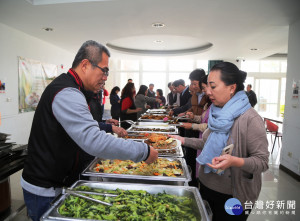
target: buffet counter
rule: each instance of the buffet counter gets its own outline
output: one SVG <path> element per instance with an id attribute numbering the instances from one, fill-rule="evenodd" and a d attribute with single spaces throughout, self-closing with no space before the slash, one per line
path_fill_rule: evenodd
<path id="1" fill-rule="evenodd" d="M 166 118 L 166 110 L 158 109 L 153 113 L 148 111 L 149 118 L 144 114 L 138 122 L 130 122 L 131 126 L 127 131 L 129 135 L 123 138 L 146 143 L 157 149 L 159 156 L 157 161 L 148 165 L 144 162 L 135 163 L 134 161 L 110 160 L 96 158 L 84 169 L 80 176 L 82 180 L 77 181 L 69 188 L 63 188 L 62 194 L 57 197 L 52 203 L 51 208 L 43 215 L 41 220 L 45 221 L 64 220 L 68 221 L 79 220 L 121 220 L 125 218 L 129 220 L 168 220 L 211 220 L 212 213 L 207 202 L 203 200 L 197 188 L 188 186 L 188 183 L 191 179 L 190 169 L 187 165 L 184 158 L 180 140 L 168 137 L 169 134 L 178 134 L 178 125 L 173 125 L 173 121 L 166 122 L 160 115 L 164 114 L 163 118 Z"/>

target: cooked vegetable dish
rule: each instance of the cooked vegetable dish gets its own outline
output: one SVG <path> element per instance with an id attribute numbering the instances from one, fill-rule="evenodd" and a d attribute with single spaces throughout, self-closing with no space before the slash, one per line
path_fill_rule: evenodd
<path id="1" fill-rule="evenodd" d="M 124 137 L 124 138 L 131 139 L 151 139 L 151 141 L 155 141 L 155 139 L 159 140 L 163 139 L 166 140 L 168 138 L 167 135 L 163 134 L 155 133 L 144 133 L 138 132 L 140 133 L 135 133 L 139 135 L 139 136 L 132 135 L 130 134 Z"/>
<path id="2" fill-rule="evenodd" d="M 177 141 L 172 138 L 167 138 L 169 139 L 162 139 L 158 140 L 148 139 L 144 141 L 147 144 L 155 148 L 156 149 L 174 149 L 177 145 Z"/>
<path id="3" fill-rule="evenodd" d="M 177 177 L 183 175 L 183 171 L 181 163 L 177 160 L 171 161 L 167 159 L 163 158 L 158 158 L 155 162 L 151 164 L 147 164 L 144 162 L 135 163 L 129 160 L 124 161 L 120 160 L 100 160 L 93 169 L 96 172 L 104 173 L 125 174 L 139 175 L 150 176 L 162 176 Z"/>
<path id="4" fill-rule="evenodd" d="M 159 115 L 148 114 L 141 116 L 141 119 L 158 120 L 164 120 L 164 118 L 167 118 L 169 120 L 173 119 L 173 117 L 168 115 Z"/>
<path id="5" fill-rule="evenodd" d="M 180 221 L 187 220 L 192 221 L 201 220 L 201 218 L 195 214 L 195 206 L 191 198 L 163 193 L 151 194 L 143 190 L 123 190 L 119 189 L 113 190 L 95 189 L 85 186 L 80 186 L 75 189 L 77 190 L 93 192 L 99 192 L 104 193 L 117 194 L 117 197 L 108 197 L 89 194 L 85 194 L 83 195 L 113 204 L 113 206 L 107 206 L 77 197 L 71 195 L 67 197 L 63 203 L 59 208 L 58 211 L 60 215 L 68 217 L 84 219 L 109 220 L 143 220 L 147 221 L 154 220 L 167 220 L 172 221 L 176 220 Z"/>

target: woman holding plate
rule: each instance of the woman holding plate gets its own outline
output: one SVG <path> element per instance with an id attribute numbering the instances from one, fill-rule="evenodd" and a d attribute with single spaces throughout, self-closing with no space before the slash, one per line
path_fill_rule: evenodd
<path id="1" fill-rule="evenodd" d="M 261 117 L 251 106 L 247 96 L 244 91 L 244 82 L 246 78 L 246 73 L 240 70 L 233 64 L 229 62 L 224 62 L 214 65 L 209 73 L 208 80 L 207 93 L 212 103 L 210 110 L 208 121 L 208 129 L 204 131 L 202 139 L 199 140 L 196 146 L 190 142 L 189 138 L 177 137 L 184 145 L 203 150 L 196 160 L 201 165 L 199 170 L 200 192 L 203 199 L 208 201 L 213 213 L 213 220 L 246 220 L 249 214 L 249 210 L 245 212 L 245 204 L 250 202 L 254 203 L 258 198 L 262 186 L 261 174 L 268 169 L 268 143 L 264 123 Z M 239 201 L 243 209 L 239 215 L 231 215 L 226 206 L 232 198 Z M 223 149 L 231 143 L 233 146 L 232 154 L 225 154 L 221 156 Z"/>

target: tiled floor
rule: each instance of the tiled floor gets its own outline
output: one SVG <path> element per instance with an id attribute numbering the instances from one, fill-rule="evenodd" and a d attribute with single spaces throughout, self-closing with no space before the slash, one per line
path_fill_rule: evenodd
<path id="1" fill-rule="evenodd" d="M 252 210 L 253 214 L 250 215 L 248 219 L 250 221 L 296 221 L 300 220 L 300 183 L 290 176 L 281 170 L 279 170 L 279 166 L 280 154 L 276 143 L 272 156 L 270 153 L 269 166 L 269 170 L 263 174 L 263 180 L 262 189 L 258 201 L 263 203 L 263 208 L 255 209 Z M 20 185 L 20 178 L 21 172 L 19 172 L 10 177 L 11 188 L 12 202 L 12 209 L 13 211 L 20 207 L 24 203 L 22 191 Z M 25 221 L 29 220 L 26 216 L 26 208 L 14 217 L 6 220 L 21 221 Z M 296 201 L 295 209 L 287 209 L 287 201 Z M 284 208 L 280 209 L 276 209 L 277 201 L 280 201 L 284 203 Z M 272 201 L 274 201 L 274 207 L 272 210 L 271 207 Z M 270 207 L 267 209 L 266 205 L 268 202 Z M 294 211 L 295 215 L 291 214 L 291 212 Z M 288 210 L 290 214 L 285 214 Z M 271 147 L 269 147 L 269 151 L 271 151 Z M 278 214 L 275 214 L 277 210 Z M 283 211 L 283 215 L 281 214 Z"/>
<path id="2" fill-rule="evenodd" d="M 280 150 L 277 141 L 274 148 L 273 154 L 270 154 L 269 161 L 269 170 L 263 173 L 263 178 L 262 189 L 258 201 L 264 202 L 263 208 L 259 209 L 254 209 L 252 214 L 249 216 L 248 221 L 293 221 L 300 220 L 300 183 L 283 171 L 279 170 L 280 158 Z M 287 205 L 288 201 L 294 201 L 296 202 L 295 209 L 287 209 Z M 282 201 L 282 209 L 276 209 L 277 201 Z M 269 150 L 271 153 L 271 141 L 269 138 Z M 272 200 L 274 203 L 273 209 L 269 209 L 272 207 Z M 268 202 L 270 207 L 266 209 Z M 292 211 L 294 211 L 295 215 L 291 214 Z M 265 210 L 266 215 L 262 214 Z M 287 211 L 291 213 L 286 215 Z M 280 215 L 283 211 L 284 215 Z M 278 214 L 275 214 L 277 210 Z"/>

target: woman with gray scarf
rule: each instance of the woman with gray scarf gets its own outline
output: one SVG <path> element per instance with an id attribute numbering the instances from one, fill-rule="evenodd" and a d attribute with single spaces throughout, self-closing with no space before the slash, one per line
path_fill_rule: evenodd
<path id="1" fill-rule="evenodd" d="M 196 142 L 188 138 L 178 137 L 185 146 L 203 150 L 196 160 L 200 165 L 199 173 L 200 187 L 200 192 L 203 199 L 208 201 L 212 209 L 213 217 L 213 221 L 218 220 L 246 220 L 251 210 L 246 210 L 247 203 L 254 203 L 258 198 L 261 188 L 262 183 L 261 174 L 268 169 L 268 157 L 269 159 L 268 144 L 264 123 L 261 117 L 251 106 L 247 96 L 244 91 L 244 82 L 246 78 L 246 73 L 239 70 L 234 64 L 227 62 L 222 62 L 212 67 L 208 77 L 208 84 L 206 92 L 212 103 L 210 110 L 208 121 L 208 129 L 204 131 L 202 138 Z M 225 154 L 220 156 L 224 147 L 233 143 L 233 149 L 232 154 Z M 230 206 L 230 202 L 236 203 Z"/>

